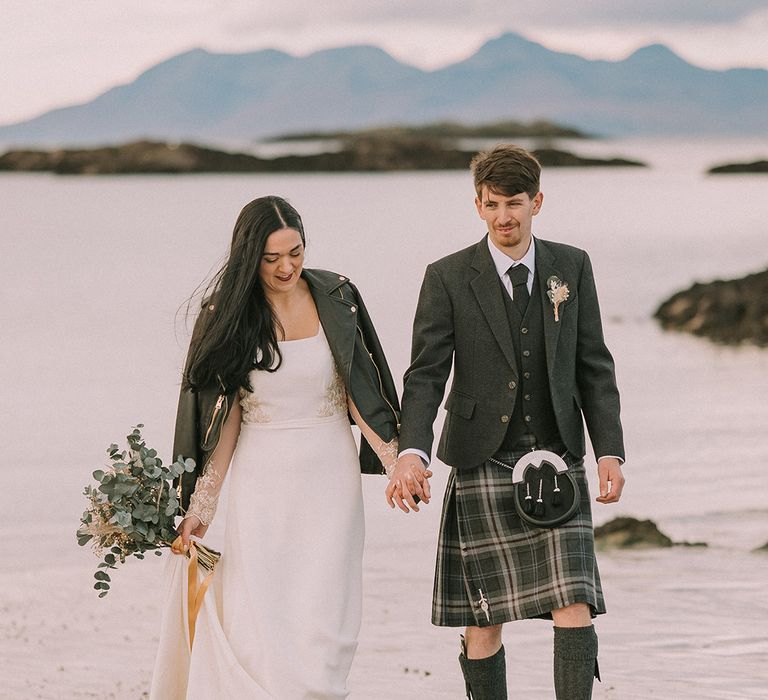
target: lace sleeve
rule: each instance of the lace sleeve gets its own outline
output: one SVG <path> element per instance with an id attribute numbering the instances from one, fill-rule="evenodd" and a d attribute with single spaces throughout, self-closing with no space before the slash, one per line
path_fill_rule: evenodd
<path id="1" fill-rule="evenodd" d="M 224 480 L 224 474 L 219 472 L 211 459 L 206 466 L 202 475 L 196 480 L 195 487 L 190 499 L 190 505 L 184 517 L 197 516 L 203 525 L 210 525 L 214 518 L 222 485 Z"/>
<path id="2" fill-rule="evenodd" d="M 376 454 L 383 465 L 386 475 L 389 476 L 394 468 L 398 457 L 398 438 L 396 437 L 387 443 L 379 437 L 372 428 L 369 427 L 350 398 L 348 398 L 348 406 L 351 414 L 355 422 L 360 429 L 363 436 Z"/>
<path id="3" fill-rule="evenodd" d="M 210 458 L 205 465 L 201 475 L 197 478 L 194 490 L 191 495 L 189 507 L 183 517 L 196 516 L 204 526 L 210 525 L 214 518 L 222 486 L 234 453 L 239 435 L 242 416 L 242 408 L 239 401 L 235 401 L 223 426 L 218 444 Z"/>

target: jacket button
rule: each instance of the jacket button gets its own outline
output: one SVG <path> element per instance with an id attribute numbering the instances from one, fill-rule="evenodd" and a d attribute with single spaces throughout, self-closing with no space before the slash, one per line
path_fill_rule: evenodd
<path id="1" fill-rule="evenodd" d="M 511 390 L 515 389 L 516 387 L 517 386 L 515 381 L 510 381 L 508 385 Z"/>
<path id="2" fill-rule="evenodd" d="M 505 415 L 501 416 L 501 421 L 502 423 L 506 423 L 509 421 L 509 417 L 508 415 Z"/>
<path id="3" fill-rule="evenodd" d="M 523 375 L 525 379 L 530 379 L 530 372 L 525 371 Z"/>
<path id="4" fill-rule="evenodd" d="M 526 334 L 528 333 L 528 329 L 527 327 L 523 327 L 522 329 L 521 327 L 521 333 Z"/>
<path id="5" fill-rule="evenodd" d="M 531 395 L 529 394 L 525 394 L 524 396 L 524 400 L 529 401 L 531 400 Z"/>
<path id="6" fill-rule="evenodd" d="M 530 415 L 526 415 L 524 418 L 525 422 L 529 423 L 530 421 L 531 423 L 532 418 Z"/>
<path id="7" fill-rule="evenodd" d="M 356 313 L 356 308 L 355 306 L 351 306 L 350 309 L 350 311 L 354 313 L 355 311 Z"/>
<path id="8" fill-rule="evenodd" d="M 524 350 L 522 354 L 524 355 L 522 356 L 529 357 L 530 355 L 530 351 L 528 350 Z"/>

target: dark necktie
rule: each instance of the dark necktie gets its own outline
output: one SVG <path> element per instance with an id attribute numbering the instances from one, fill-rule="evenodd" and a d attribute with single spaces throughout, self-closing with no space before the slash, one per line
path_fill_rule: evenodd
<path id="1" fill-rule="evenodd" d="M 529 294 L 527 285 L 529 270 L 524 264 L 518 264 L 509 268 L 508 273 L 513 286 L 513 301 L 517 307 L 523 317 L 525 314 L 529 299 Z"/>

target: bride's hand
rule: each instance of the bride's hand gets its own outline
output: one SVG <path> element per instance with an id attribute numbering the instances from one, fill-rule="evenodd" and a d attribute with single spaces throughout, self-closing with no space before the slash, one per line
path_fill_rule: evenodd
<path id="1" fill-rule="evenodd" d="M 182 551 L 172 548 L 173 552 L 177 554 L 183 554 L 188 550 L 190 542 L 190 536 L 203 537 L 207 531 L 208 525 L 203 525 L 197 516 L 191 515 L 183 520 L 179 526 L 178 531 L 181 536 L 182 542 Z"/>
<path id="2" fill-rule="evenodd" d="M 425 503 L 429 503 L 431 492 L 428 479 L 432 476 L 432 471 L 425 467 L 420 457 L 413 454 L 407 454 L 399 458 L 391 474 L 389 484 L 385 491 L 386 499 L 391 508 L 397 506 L 406 513 L 411 509 L 417 513 L 419 510 L 415 496 Z"/>

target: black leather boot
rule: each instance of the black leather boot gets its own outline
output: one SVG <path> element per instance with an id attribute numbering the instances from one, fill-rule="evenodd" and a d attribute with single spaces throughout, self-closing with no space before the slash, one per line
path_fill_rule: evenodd
<path id="1" fill-rule="evenodd" d="M 595 677 L 600 680 L 597 658 L 598 648 L 598 641 L 594 626 L 572 628 L 554 627 L 554 675 L 555 691 L 557 700 L 590 700 L 592 696 L 593 681 Z"/>
<path id="2" fill-rule="evenodd" d="M 504 645 L 491 657 L 480 659 L 468 659 L 466 655 L 466 645 L 463 635 L 460 640 L 462 649 L 459 659 L 460 665 L 464 676 L 466 693 L 469 700 L 507 700 L 506 667 Z"/>

